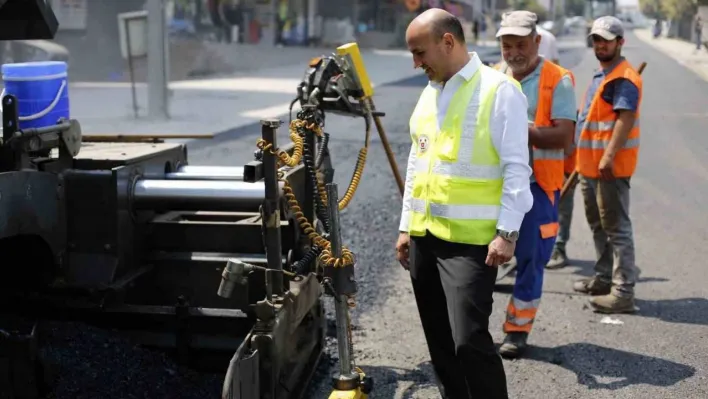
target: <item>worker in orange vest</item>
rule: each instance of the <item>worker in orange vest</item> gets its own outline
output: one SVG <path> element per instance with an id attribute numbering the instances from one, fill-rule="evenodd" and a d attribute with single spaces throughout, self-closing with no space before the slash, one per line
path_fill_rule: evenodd
<path id="1" fill-rule="evenodd" d="M 500 28 L 496 36 L 500 38 L 503 61 L 498 68 L 520 82 L 528 103 L 530 160 L 533 171 L 530 181 L 534 202 L 531 210 L 524 215 L 515 252 L 517 273 L 513 293 L 507 306 L 507 314 L 503 329 L 506 335 L 499 352 L 503 357 L 512 358 L 520 356 L 527 347 L 527 340 L 534 321 L 541 297 L 545 265 L 549 261 L 558 229 L 558 204 L 564 177 L 564 167 L 565 151 L 572 141 L 575 121 L 577 116 L 573 76 L 569 71 L 540 56 L 538 52 L 541 37 L 536 31 L 537 14 L 527 11 L 513 11 L 503 15 Z"/>
<path id="2" fill-rule="evenodd" d="M 577 131 L 577 169 L 585 204 L 587 221 L 593 233 L 595 248 L 598 258 L 595 265 L 596 276 L 575 282 L 573 287 L 575 291 L 594 295 L 589 304 L 596 310 L 607 313 L 634 312 L 634 287 L 638 273 L 636 266 L 632 224 L 629 215 L 629 200 L 630 180 L 637 166 L 640 134 L 639 121 L 642 92 L 642 80 L 639 74 L 620 53 L 625 42 L 622 21 L 612 16 L 603 16 L 594 21 L 590 34 L 595 54 L 602 67 L 595 74 L 584 99 L 579 118 Z"/>

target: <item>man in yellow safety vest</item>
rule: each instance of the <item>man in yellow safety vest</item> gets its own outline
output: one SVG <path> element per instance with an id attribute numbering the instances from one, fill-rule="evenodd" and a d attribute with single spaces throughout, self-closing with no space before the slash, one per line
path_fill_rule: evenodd
<path id="1" fill-rule="evenodd" d="M 510 259 L 513 254 L 523 217 L 532 207 L 528 142 L 527 102 L 517 81 L 483 64 L 477 54 L 468 52 L 460 20 L 442 9 L 429 9 L 412 21 L 406 32 L 406 40 L 416 68 L 422 68 L 430 81 L 423 91 L 410 120 L 412 145 L 409 157 L 398 242 L 396 246 L 397 259 L 410 272 L 413 289 L 433 366 L 443 398 L 466 399 L 482 395 L 488 399 L 508 398 L 505 371 L 489 331 L 489 325 L 497 267 Z"/>

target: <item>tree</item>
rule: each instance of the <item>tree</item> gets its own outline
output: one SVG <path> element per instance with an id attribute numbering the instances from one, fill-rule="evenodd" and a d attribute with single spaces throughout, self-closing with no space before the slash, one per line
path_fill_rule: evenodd
<path id="1" fill-rule="evenodd" d="M 639 2 L 641 9 L 642 13 L 648 17 L 652 18 L 661 19 L 665 18 L 665 17 L 662 5 L 662 0 L 640 0 Z"/>
<path id="2" fill-rule="evenodd" d="M 536 0 L 512 0 L 511 4 L 514 10 L 524 10 L 529 11 L 535 13 L 538 17 L 539 21 L 546 20 L 549 13 L 547 9 L 539 4 Z"/>
<path id="3" fill-rule="evenodd" d="M 708 0 L 639 0 L 641 9 L 644 14 L 653 18 L 678 19 L 693 15 L 696 11 L 698 6 L 704 5 L 708 5 Z"/>
<path id="4" fill-rule="evenodd" d="M 695 0 L 662 0 L 660 1 L 662 13 L 669 19 L 679 19 L 688 16 L 692 16 L 696 11 L 698 2 Z"/>

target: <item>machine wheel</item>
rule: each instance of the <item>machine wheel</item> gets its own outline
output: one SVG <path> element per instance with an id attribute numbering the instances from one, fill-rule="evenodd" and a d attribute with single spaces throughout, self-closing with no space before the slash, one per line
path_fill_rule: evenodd
<path id="1" fill-rule="evenodd" d="M 370 376 L 366 376 L 362 379 L 361 386 L 361 392 L 368 395 L 369 394 L 373 391 L 374 384 L 373 380 Z"/>

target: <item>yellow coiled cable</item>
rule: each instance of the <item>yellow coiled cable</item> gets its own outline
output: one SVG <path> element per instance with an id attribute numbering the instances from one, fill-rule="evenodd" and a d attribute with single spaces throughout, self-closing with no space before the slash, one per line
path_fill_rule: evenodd
<path id="1" fill-rule="evenodd" d="M 324 265 L 334 267 L 342 267 L 354 264 L 354 254 L 347 248 L 342 246 L 342 257 L 336 258 L 332 256 L 331 247 L 331 242 L 319 235 L 305 216 L 297 200 L 289 183 L 283 178 L 283 174 L 281 171 L 279 175 L 279 180 L 283 181 L 284 185 L 283 190 L 288 205 L 292 211 L 300 227 L 310 240 L 312 244 L 322 249 L 320 256 L 320 260 Z"/>
<path id="2" fill-rule="evenodd" d="M 268 143 L 263 139 L 258 139 L 256 144 L 259 149 L 263 151 L 268 151 L 272 154 L 277 156 L 282 164 L 291 167 L 296 166 L 302 159 L 304 142 L 298 133 L 298 129 L 304 127 L 310 129 L 318 135 L 322 132 L 316 124 L 306 125 L 305 121 L 299 120 L 295 120 L 291 122 L 289 130 L 289 136 L 294 145 L 293 155 L 291 156 L 286 152 L 280 149 L 272 149 L 272 143 Z"/>
<path id="3" fill-rule="evenodd" d="M 283 191 L 287 202 L 303 232 L 307 235 L 313 245 L 321 248 L 320 260 L 325 266 L 334 267 L 343 267 L 353 265 L 355 260 L 352 252 L 348 248 L 342 247 L 342 257 L 336 257 L 332 254 L 331 242 L 319 235 L 305 216 L 289 183 L 283 177 L 283 173 L 279 172 L 278 179 L 284 183 Z M 294 144 L 293 155 L 291 156 L 281 149 L 274 149 L 272 145 L 261 138 L 255 143 L 261 151 L 268 151 L 279 158 L 279 164 L 294 167 L 302 160 L 304 141 L 297 131 L 303 127 L 311 131 L 317 136 L 322 136 L 322 129 L 318 124 L 314 123 L 307 124 L 305 120 L 297 119 L 291 122 L 289 128 L 289 136 Z M 360 183 L 366 161 L 370 135 L 370 124 L 367 118 L 366 138 L 364 147 L 360 149 L 352 178 L 343 196 L 338 202 L 338 209 L 343 210 L 351 201 Z M 326 205 L 328 200 L 321 174 L 317 172 L 318 188 L 321 201 Z M 353 302 L 350 306 L 354 306 Z"/>

